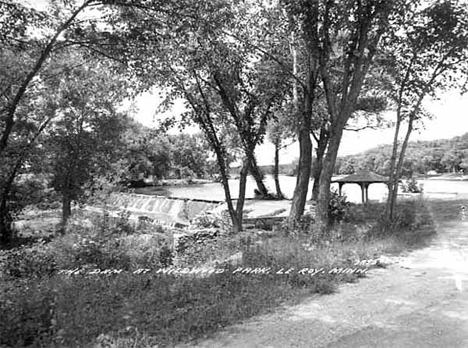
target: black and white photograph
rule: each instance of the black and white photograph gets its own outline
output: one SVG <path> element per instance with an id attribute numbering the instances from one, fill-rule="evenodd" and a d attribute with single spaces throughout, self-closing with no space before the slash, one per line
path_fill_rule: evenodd
<path id="1" fill-rule="evenodd" d="M 0 348 L 468 348 L 468 7 L 468 0 L 0 0 Z"/>

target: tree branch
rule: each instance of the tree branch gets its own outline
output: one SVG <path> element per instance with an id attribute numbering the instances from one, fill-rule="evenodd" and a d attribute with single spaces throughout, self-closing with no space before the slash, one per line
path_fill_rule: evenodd
<path id="1" fill-rule="evenodd" d="M 14 117 L 18 106 L 32 80 L 38 73 L 53 49 L 60 35 L 66 30 L 79 14 L 81 12 L 93 2 L 93 0 L 87 0 L 78 8 L 72 14 L 57 30 L 44 49 L 31 70 L 24 80 L 8 108 L 7 114 L 5 118 L 5 126 L 2 132 L 2 135 L 0 139 L 0 155 L 6 149 L 10 135 L 12 131 L 15 121 Z"/>

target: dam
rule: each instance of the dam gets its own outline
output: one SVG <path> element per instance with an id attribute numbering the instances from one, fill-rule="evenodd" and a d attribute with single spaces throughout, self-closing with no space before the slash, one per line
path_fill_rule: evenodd
<path id="1" fill-rule="evenodd" d="M 221 201 L 214 201 L 198 199 L 194 199 L 170 197 L 128 193 L 116 193 L 111 195 L 109 203 L 112 208 L 116 210 L 120 210 L 128 211 L 133 218 L 140 218 L 144 217 L 150 219 L 154 222 L 166 225 L 173 225 L 188 226 L 193 218 L 199 214 L 206 211 L 212 210 L 224 203 Z"/>

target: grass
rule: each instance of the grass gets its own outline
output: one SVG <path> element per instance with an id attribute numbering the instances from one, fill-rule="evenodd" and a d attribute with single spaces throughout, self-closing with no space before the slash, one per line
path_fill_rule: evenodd
<path id="1" fill-rule="evenodd" d="M 313 240 L 312 235 L 304 234 L 296 239 L 284 237 L 279 233 L 262 237 L 253 232 L 234 237 L 226 235 L 198 244 L 194 253 L 188 250 L 181 264 L 203 266 L 203 260 L 212 262 L 213 249 L 218 259 L 240 250 L 244 254 L 240 264 L 213 264 L 223 273 L 206 276 L 158 274 L 155 270 L 169 264 L 162 251 L 171 243 L 164 231 L 151 235 L 147 225 L 135 230 L 126 225 L 125 220 L 95 222 L 92 228 L 77 224 L 67 235 L 47 244 L 40 244 L 26 250 L 14 250 L 3 264 L 0 292 L 5 295 L 0 299 L 0 347 L 33 347 L 162 347 L 211 335 L 221 328 L 276 309 L 284 305 L 297 303 L 313 294 L 331 294 L 340 282 L 355 282 L 366 273 L 329 274 L 333 268 L 354 269 L 357 260 L 374 260 L 382 254 L 397 253 L 424 245 L 434 231 L 427 206 L 422 202 L 401 202 L 395 224 L 386 227 L 378 218 L 383 206 L 370 204 L 365 210 L 355 205 L 351 221 L 336 225 L 327 240 Z M 121 274 L 105 275 L 80 274 L 69 276 L 56 273 L 59 269 L 77 267 L 87 264 L 124 269 Z M 152 270 L 145 274 L 132 274 L 135 268 L 147 268 Z M 300 273 L 305 269 L 324 270 L 313 275 Z M 276 274 L 281 270 L 294 269 L 288 274 Z M 270 269 L 262 273 L 253 269 Z"/>
<path id="2" fill-rule="evenodd" d="M 461 220 L 462 216 L 461 211 L 461 206 L 468 206 L 468 198 L 464 199 L 459 199 L 449 200 L 435 199 L 430 202 L 432 209 L 437 216 L 441 221 L 456 220 Z M 468 210 L 467 212 L 464 214 L 468 214 Z"/>

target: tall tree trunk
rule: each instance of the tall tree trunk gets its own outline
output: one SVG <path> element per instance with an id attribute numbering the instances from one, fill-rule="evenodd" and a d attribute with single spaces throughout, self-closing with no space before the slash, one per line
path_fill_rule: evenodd
<path id="1" fill-rule="evenodd" d="M 313 89 L 310 85 L 309 90 L 305 92 L 304 108 L 300 116 L 301 120 L 298 137 L 300 150 L 297 179 L 291 206 L 289 218 L 291 224 L 295 224 L 295 222 L 299 221 L 304 212 L 311 173 L 312 155 L 312 142 L 310 136 L 312 109 L 313 97 L 312 93 Z"/>
<path id="2" fill-rule="evenodd" d="M 284 196 L 281 190 L 279 179 L 279 154 L 280 146 L 279 141 L 275 141 L 275 149 L 274 168 L 274 177 L 276 193 L 276 197 L 279 199 L 283 199 L 285 197 Z"/>
<path id="3" fill-rule="evenodd" d="M 62 233 L 65 233 L 67 224 L 69 219 L 70 218 L 72 213 L 71 210 L 71 206 L 72 200 L 68 192 L 65 190 L 62 194 Z"/>
<path id="4" fill-rule="evenodd" d="M 329 224 L 328 211 L 330 195 L 330 191 L 331 181 L 343 132 L 344 125 L 337 125 L 334 129 L 332 126 L 329 142 L 328 149 L 323 161 L 323 166 L 320 177 L 318 201 L 316 207 L 316 221 L 319 229 L 326 230 Z"/>
<path id="5" fill-rule="evenodd" d="M 260 196 L 266 196 L 268 195 L 268 191 L 263 181 L 263 175 L 260 170 L 259 168 L 253 151 L 246 151 L 246 155 L 247 155 L 250 162 L 249 166 L 249 170 L 253 177 L 256 182 L 258 192 L 259 192 Z"/>
<path id="6" fill-rule="evenodd" d="M 389 193 L 389 202 L 386 204 L 390 204 L 389 209 L 389 215 L 387 216 L 390 222 L 393 218 L 393 214 L 397 198 L 398 188 L 398 184 L 401 177 L 404 159 L 410 136 L 413 129 L 414 117 L 413 114 L 409 117 L 408 126 L 404 141 L 403 141 L 398 160 L 396 167 L 391 195 L 391 197 Z"/>
<path id="7" fill-rule="evenodd" d="M 5 181 L 0 188 L 1 192 L 0 201 L 0 245 L 4 245 L 10 243 L 14 237 L 12 225 L 11 213 L 8 206 L 8 199 L 15 179 L 30 151 L 33 145 L 42 132 L 53 118 L 53 116 L 47 119 L 38 129 L 30 141 L 22 151 L 17 159 L 12 171 L 7 176 Z M 3 152 L 0 156 L 6 156 Z"/>
<path id="8" fill-rule="evenodd" d="M 7 196 L 2 195 L 0 202 L 0 245 L 5 246 L 9 245 L 13 239 L 13 231 L 7 205 Z"/>
<path id="9" fill-rule="evenodd" d="M 313 167 L 313 180 L 314 178 L 312 193 L 312 200 L 317 201 L 319 193 L 320 176 L 322 171 L 323 165 L 323 160 L 328 143 L 328 131 L 322 128 L 320 132 L 320 136 L 318 140 L 316 151 L 316 160 Z"/>
<path id="10" fill-rule="evenodd" d="M 399 112 L 397 112 L 397 119 L 394 136 L 391 158 L 390 159 L 390 167 L 388 189 L 388 196 L 386 205 L 385 216 L 387 221 L 391 221 L 393 217 L 393 212 L 397 193 L 398 187 L 398 181 L 396 173 L 396 165 L 398 150 L 398 141 L 399 133 L 401 125 L 401 116 Z"/>
<path id="11" fill-rule="evenodd" d="M 8 201 L 13 185 L 15 179 L 21 167 L 29 149 L 31 145 L 30 143 L 23 151 L 20 156 L 17 160 L 15 165 L 12 170 L 8 175 L 6 179 L 1 188 L 0 205 L 0 244 L 5 245 L 9 244 L 13 241 L 14 233 L 12 226 L 12 221 L 11 212 L 8 206 Z M 34 137 L 33 140 L 34 141 L 36 137 Z"/>
<path id="12" fill-rule="evenodd" d="M 296 186 L 294 191 L 289 218 L 289 225 L 293 226 L 299 221 L 303 214 L 307 198 L 307 194 L 310 177 L 312 154 L 312 143 L 310 137 L 311 117 L 315 88 L 315 82 L 312 77 L 312 73 L 310 70 L 307 81 L 308 85 L 304 89 L 304 104 L 299 108 L 298 87 L 298 81 L 294 78 L 293 87 L 293 101 L 295 112 L 300 119 L 298 131 L 298 138 L 300 150 L 297 172 Z M 297 51 L 294 45 L 295 41 L 294 33 L 292 33 L 290 49 L 293 61 L 293 75 L 297 77 L 298 67 Z"/>
<path id="13" fill-rule="evenodd" d="M 14 179 L 16 175 L 15 171 L 10 174 L 1 188 L 0 203 L 0 244 L 5 246 L 11 243 L 13 240 L 14 235 L 13 234 L 11 214 L 10 210 L 8 206 L 8 201 Z"/>
<path id="14" fill-rule="evenodd" d="M 243 228 L 242 223 L 243 225 L 243 209 L 245 201 L 246 186 L 248 171 L 249 173 L 250 162 L 247 158 L 243 165 L 240 173 L 239 186 L 239 196 L 237 201 L 236 208 L 237 224 L 233 230 L 234 233 L 241 232 Z"/>
<path id="15" fill-rule="evenodd" d="M 397 107 L 396 115 L 397 119 L 395 129 L 392 152 L 390 160 L 390 168 L 388 188 L 388 195 L 385 212 L 386 221 L 391 221 L 393 218 L 393 213 L 397 195 L 399 177 L 398 179 L 397 171 L 398 139 L 402 121 L 403 119 L 402 109 L 403 105 L 403 99 L 406 87 L 411 75 L 412 68 L 418 56 L 417 52 L 415 51 L 412 57 L 409 65 L 406 70 L 404 78 L 398 92 Z M 423 101 L 420 98 L 418 105 Z"/>
<path id="16" fill-rule="evenodd" d="M 310 137 L 310 133 L 309 129 L 302 129 L 299 133 L 299 137 L 300 155 L 299 159 L 297 179 L 289 217 L 292 222 L 297 221 L 302 217 L 306 203 L 311 171 L 312 153 L 312 143 Z"/>
<path id="17" fill-rule="evenodd" d="M 216 154 L 217 161 L 221 176 L 221 182 L 224 190 L 225 196 L 225 200 L 228 208 L 228 212 L 233 226 L 233 231 L 238 231 L 242 229 L 241 223 L 239 223 L 235 208 L 234 208 L 229 186 L 227 170 L 226 165 L 224 159 L 223 152 L 221 148 L 213 146 Z"/>

